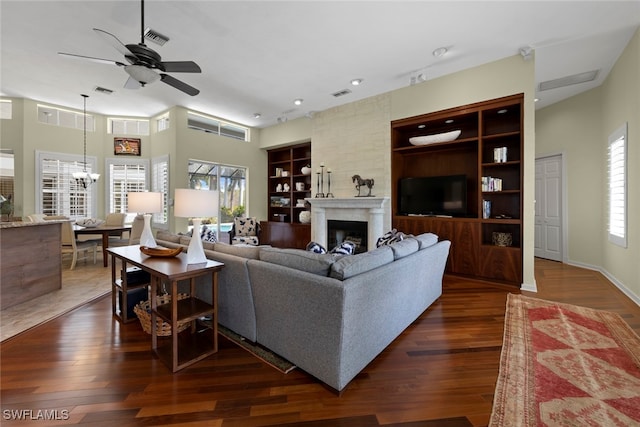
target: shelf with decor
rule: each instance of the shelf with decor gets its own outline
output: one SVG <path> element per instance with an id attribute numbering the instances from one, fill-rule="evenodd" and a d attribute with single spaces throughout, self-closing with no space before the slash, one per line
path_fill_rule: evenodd
<path id="1" fill-rule="evenodd" d="M 442 239 L 452 240 L 452 246 L 446 272 L 518 285 L 522 282 L 522 229 L 523 173 L 522 161 L 523 145 L 523 95 L 519 94 L 393 121 L 391 122 L 392 226 L 406 233 L 434 232 Z M 430 187 L 414 194 L 404 194 L 413 190 L 407 182 L 416 179 L 429 183 L 434 182 L 442 187 L 435 189 Z M 435 200 L 434 192 L 446 189 L 457 192 L 454 198 L 441 197 L 441 201 Z M 434 206 L 442 211 L 413 213 L 412 209 L 430 209 Z"/>
<path id="2" fill-rule="evenodd" d="M 261 243 L 282 247 L 299 247 L 302 241 L 309 242 L 311 232 L 309 223 L 300 223 L 300 212 L 311 210 L 304 203 L 304 199 L 312 196 L 311 178 L 311 142 L 276 149 L 268 150 L 268 220 L 266 224 L 261 224 Z"/>

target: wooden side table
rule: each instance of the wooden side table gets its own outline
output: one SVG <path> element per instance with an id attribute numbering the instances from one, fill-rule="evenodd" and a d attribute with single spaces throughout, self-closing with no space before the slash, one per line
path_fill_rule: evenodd
<path id="1" fill-rule="evenodd" d="M 223 263 L 209 260 L 205 263 L 192 265 L 187 264 L 186 254 L 182 253 L 175 257 L 167 258 L 149 257 L 141 253 L 138 245 L 110 248 L 107 251 L 112 255 L 112 265 L 118 258 L 124 263 L 131 264 L 149 273 L 151 277 L 151 310 L 152 350 L 174 373 L 218 351 L 217 325 L 218 321 L 217 299 L 218 293 L 218 280 L 217 273 L 224 267 Z M 195 297 L 196 278 L 211 274 L 212 305 Z M 159 342 L 155 325 L 158 317 L 171 324 L 171 342 Z M 163 282 L 169 284 L 171 299 L 169 303 L 158 305 L 157 292 Z M 178 283 L 185 280 L 190 280 L 190 297 L 178 301 Z M 196 329 L 197 318 L 212 315 L 212 328 Z M 189 321 L 190 327 L 182 333 L 177 333 L 178 325 Z"/>

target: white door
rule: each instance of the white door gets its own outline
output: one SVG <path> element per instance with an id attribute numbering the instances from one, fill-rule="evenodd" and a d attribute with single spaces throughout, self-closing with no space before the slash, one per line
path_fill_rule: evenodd
<path id="1" fill-rule="evenodd" d="M 535 256 L 558 261 L 562 261 L 563 257 L 562 250 L 562 239 L 563 235 L 562 224 L 562 157 L 559 155 L 536 159 L 535 198 Z"/>

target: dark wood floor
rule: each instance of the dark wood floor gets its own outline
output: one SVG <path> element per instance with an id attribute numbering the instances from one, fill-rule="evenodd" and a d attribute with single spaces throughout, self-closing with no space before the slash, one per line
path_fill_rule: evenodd
<path id="1" fill-rule="evenodd" d="M 219 353 L 173 375 L 150 352 L 150 340 L 137 323 L 122 326 L 111 318 L 109 298 L 104 298 L 3 342 L 1 346 L 1 384 L 2 426 L 70 424 L 112 425 L 257 426 L 367 426 L 390 425 L 410 427 L 426 426 L 449 427 L 486 425 L 489 419 L 502 341 L 506 295 L 511 289 L 447 276 L 443 296 L 350 383 L 340 397 L 299 369 L 284 375 L 222 338 Z M 621 293 L 599 273 L 544 260 L 536 260 L 536 277 L 539 293 L 526 295 L 618 312 L 640 335 L 640 308 Z M 32 418 L 58 416 L 58 421 L 10 421 L 18 414 Z"/>

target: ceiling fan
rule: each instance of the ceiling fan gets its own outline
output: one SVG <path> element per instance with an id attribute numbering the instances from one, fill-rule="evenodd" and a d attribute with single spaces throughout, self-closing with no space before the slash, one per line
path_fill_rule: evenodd
<path id="1" fill-rule="evenodd" d="M 198 94 L 199 90 L 165 73 L 167 72 L 200 73 L 200 68 L 194 61 L 162 61 L 161 56 L 144 44 L 144 0 L 141 0 L 141 39 L 139 44 L 124 44 L 115 36 L 104 30 L 93 28 L 95 32 L 101 36 L 125 57 L 125 62 L 60 52 L 59 55 L 109 64 L 114 64 L 125 69 L 129 77 L 124 88 L 135 89 L 142 87 L 159 79 L 163 82 L 189 95 L 194 96 Z"/>

